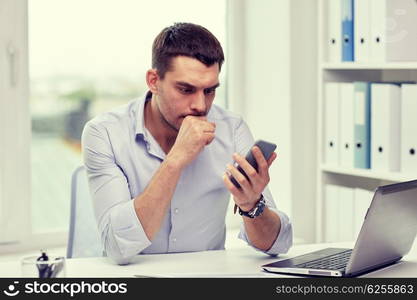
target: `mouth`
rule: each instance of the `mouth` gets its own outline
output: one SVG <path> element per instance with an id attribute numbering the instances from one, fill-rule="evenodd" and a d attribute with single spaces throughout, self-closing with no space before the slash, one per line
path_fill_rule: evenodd
<path id="1" fill-rule="evenodd" d="M 188 116 L 199 117 L 207 117 L 207 114 L 205 113 L 201 113 L 203 114 L 189 114 L 181 116 L 180 119 L 183 119 Z"/>

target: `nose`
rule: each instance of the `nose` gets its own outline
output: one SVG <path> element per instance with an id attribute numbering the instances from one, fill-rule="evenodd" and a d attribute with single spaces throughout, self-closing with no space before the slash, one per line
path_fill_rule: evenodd
<path id="1" fill-rule="evenodd" d="M 197 93 L 192 101 L 191 106 L 191 110 L 201 115 L 205 114 L 206 112 L 207 107 L 206 105 L 204 92 L 200 92 L 198 93 Z"/>

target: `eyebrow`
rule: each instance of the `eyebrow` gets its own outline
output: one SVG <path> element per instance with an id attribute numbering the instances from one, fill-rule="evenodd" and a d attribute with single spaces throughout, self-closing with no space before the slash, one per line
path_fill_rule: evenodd
<path id="1" fill-rule="evenodd" d="M 180 81 L 179 81 L 175 83 L 176 85 L 181 86 L 186 88 L 195 89 L 196 87 L 188 83 Z M 220 83 L 218 83 L 213 86 L 206 88 L 205 89 L 205 90 L 210 89 L 214 89 L 220 86 Z"/>

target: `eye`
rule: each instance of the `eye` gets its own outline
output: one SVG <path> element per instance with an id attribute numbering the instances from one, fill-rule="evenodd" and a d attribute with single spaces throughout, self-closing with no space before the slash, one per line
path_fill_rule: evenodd
<path id="1" fill-rule="evenodd" d="M 214 88 L 210 89 L 203 90 L 205 91 L 203 92 L 207 95 L 214 94 L 216 89 Z"/>
<path id="2" fill-rule="evenodd" d="M 186 94 L 191 94 L 195 91 L 193 89 L 187 88 L 178 87 L 178 89 L 181 93 Z"/>

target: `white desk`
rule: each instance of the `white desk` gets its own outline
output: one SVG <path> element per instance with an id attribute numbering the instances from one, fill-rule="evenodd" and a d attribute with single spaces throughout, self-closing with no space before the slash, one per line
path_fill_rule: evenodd
<path id="1" fill-rule="evenodd" d="M 291 257 L 326 247 L 340 247 L 347 248 L 352 247 L 353 243 L 340 243 L 336 244 L 322 244 L 300 245 L 294 246 L 287 255 L 278 258 L 274 258 L 254 250 L 248 246 L 227 250 L 169 254 L 138 255 L 131 264 L 124 266 L 119 266 L 113 263 L 107 258 L 80 258 L 67 260 L 67 277 L 132 277 L 136 275 L 163 277 L 277 277 L 290 277 L 283 275 L 266 273 L 261 270 L 260 266 L 277 260 Z M 417 277 L 417 242 L 410 253 L 399 263 L 365 275 L 364 277 Z M 0 262 L 0 277 L 21 277 L 20 261 Z"/>

